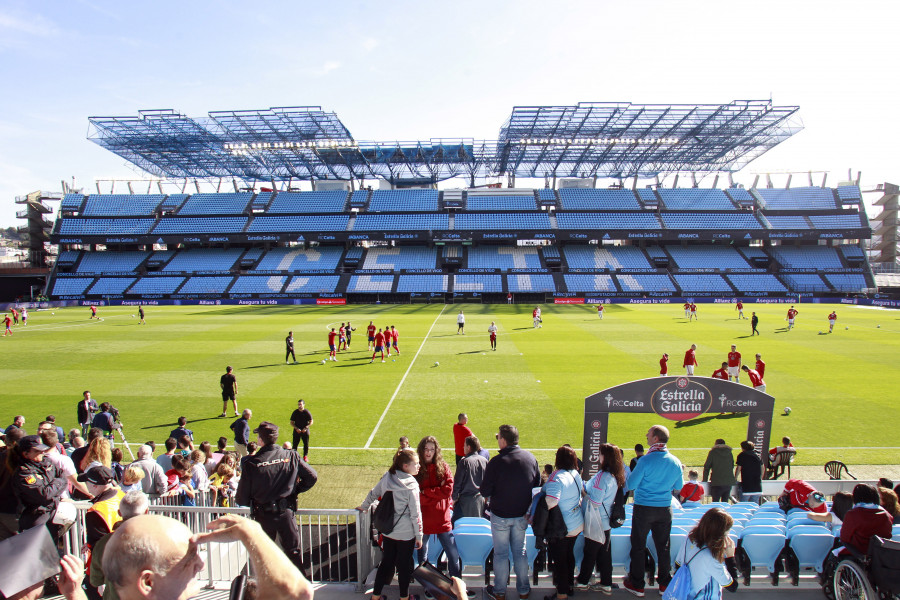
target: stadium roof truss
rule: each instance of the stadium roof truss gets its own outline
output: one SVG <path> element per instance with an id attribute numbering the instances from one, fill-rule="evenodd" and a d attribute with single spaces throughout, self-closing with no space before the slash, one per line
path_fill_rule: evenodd
<path id="1" fill-rule="evenodd" d="M 583 177 L 648 177 L 678 171 L 735 171 L 802 129 L 795 106 L 777 107 L 769 101 L 736 101 L 720 105 L 638 105 L 627 103 L 583 103 L 573 106 L 515 107 L 495 142 L 465 138 L 406 142 L 394 141 L 357 142 L 334 112 L 325 112 L 318 106 L 211 112 L 205 118 L 193 119 L 171 110 L 140 111 L 136 117 L 91 117 L 88 138 L 154 176 L 174 178 L 217 178 L 236 177 L 247 180 L 330 179 L 340 180 L 378 178 L 393 181 L 438 181 L 458 176 Z"/>

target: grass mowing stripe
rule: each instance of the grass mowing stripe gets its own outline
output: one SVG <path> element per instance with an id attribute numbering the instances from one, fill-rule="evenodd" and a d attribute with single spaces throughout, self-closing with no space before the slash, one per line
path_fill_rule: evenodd
<path id="1" fill-rule="evenodd" d="M 422 341 L 413 359 L 410 363 L 407 369 L 390 399 L 366 443 L 363 449 L 368 449 L 378 431 L 399 391 L 416 361 L 430 334 L 439 319 L 445 310 L 447 305 L 445 304 L 435 319 Z"/>

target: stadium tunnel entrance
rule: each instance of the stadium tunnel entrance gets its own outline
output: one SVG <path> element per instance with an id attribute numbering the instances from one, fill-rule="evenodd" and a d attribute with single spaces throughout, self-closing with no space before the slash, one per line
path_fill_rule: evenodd
<path id="1" fill-rule="evenodd" d="M 753 441 L 758 457 L 766 452 L 769 446 L 773 417 L 775 398 L 746 385 L 714 378 L 690 376 L 665 376 L 629 382 L 603 390 L 585 398 L 585 412 L 582 462 L 589 477 L 599 471 L 599 446 L 607 441 L 610 413 L 654 413 L 666 419 L 678 422 L 694 418 L 709 412 L 729 412 L 748 413 L 747 440 Z"/>

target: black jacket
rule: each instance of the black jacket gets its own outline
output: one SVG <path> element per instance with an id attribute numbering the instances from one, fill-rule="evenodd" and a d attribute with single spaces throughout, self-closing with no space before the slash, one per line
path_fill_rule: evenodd
<path id="1" fill-rule="evenodd" d="M 13 489 L 16 496 L 23 507 L 19 522 L 20 532 L 38 525 L 42 525 L 50 521 L 60 501 L 62 493 L 67 489 L 67 480 L 59 468 L 44 455 L 40 463 L 28 461 L 17 469 L 13 477 Z"/>
<path id="2" fill-rule="evenodd" d="M 494 457 L 488 463 L 480 489 L 482 496 L 489 499 L 491 513 L 501 518 L 519 518 L 526 514 L 531 505 L 533 488 L 540 486 L 540 474 L 535 456 L 517 445 L 504 448 Z"/>
<path id="3" fill-rule="evenodd" d="M 96 402 L 92 398 L 89 402 L 89 408 L 86 408 L 84 398 L 78 402 L 77 409 L 78 424 L 86 424 L 91 422 L 93 417 L 94 413 L 98 412 L 99 408 Z"/>
<path id="4" fill-rule="evenodd" d="M 262 446 L 255 455 L 246 457 L 242 461 L 243 473 L 238 486 L 235 500 L 238 505 L 247 506 L 267 507 L 281 500 L 289 500 L 295 502 L 297 494 L 305 492 L 315 485 L 318 474 L 294 451 L 285 449 L 273 444 Z"/>
<path id="5" fill-rule="evenodd" d="M 534 534 L 537 538 L 547 540 L 553 540 L 565 538 L 568 533 L 568 529 L 561 511 L 557 505 L 549 510 L 546 500 L 546 493 L 541 490 L 532 520 L 532 526 Z"/>

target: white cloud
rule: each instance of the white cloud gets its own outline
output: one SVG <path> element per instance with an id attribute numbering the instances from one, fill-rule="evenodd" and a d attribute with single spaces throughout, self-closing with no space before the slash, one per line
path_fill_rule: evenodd
<path id="1" fill-rule="evenodd" d="M 376 38 L 368 37 L 363 40 L 362 47 L 368 52 L 373 51 L 379 44 L 379 42 Z"/>
<path id="2" fill-rule="evenodd" d="M 56 25 L 40 16 L 36 15 L 29 15 L 27 19 L 14 17 L 12 15 L 0 13 L 0 30 L 7 30 L 33 36 L 46 37 L 57 35 L 60 32 Z"/>

